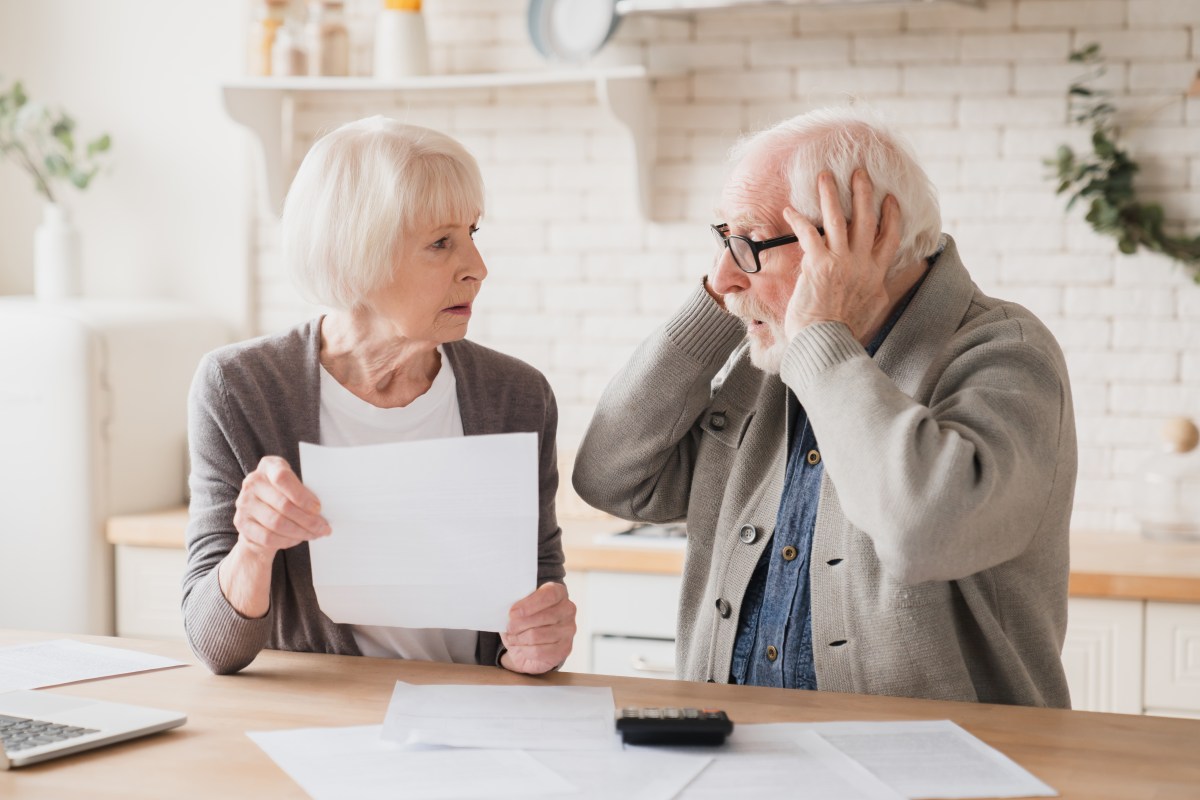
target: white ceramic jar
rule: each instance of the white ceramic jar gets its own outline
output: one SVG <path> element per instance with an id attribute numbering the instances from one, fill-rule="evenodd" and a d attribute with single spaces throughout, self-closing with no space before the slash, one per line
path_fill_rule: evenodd
<path id="1" fill-rule="evenodd" d="M 385 0 L 377 20 L 374 50 L 374 77 L 379 80 L 392 80 L 429 74 L 428 46 L 424 19 L 420 11 L 422 0 Z"/>

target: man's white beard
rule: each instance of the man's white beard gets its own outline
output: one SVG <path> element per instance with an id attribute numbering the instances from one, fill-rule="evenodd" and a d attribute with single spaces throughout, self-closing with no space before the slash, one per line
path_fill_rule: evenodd
<path id="1" fill-rule="evenodd" d="M 780 374 L 788 343 L 785 337 L 782 325 L 772 321 L 764 321 L 771 333 L 772 342 L 769 346 L 765 347 L 754 338 L 750 338 L 750 359 L 752 364 L 768 374 Z"/>
<path id="2" fill-rule="evenodd" d="M 771 344 L 767 346 L 761 345 L 757 334 L 750 333 L 750 358 L 752 365 L 769 374 L 779 374 L 788 343 L 781 320 L 775 319 L 772 313 L 760 302 L 740 294 L 725 296 L 725 303 L 728 310 L 743 321 L 749 330 L 754 320 L 760 320 L 767 328 L 770 334 Z"/>

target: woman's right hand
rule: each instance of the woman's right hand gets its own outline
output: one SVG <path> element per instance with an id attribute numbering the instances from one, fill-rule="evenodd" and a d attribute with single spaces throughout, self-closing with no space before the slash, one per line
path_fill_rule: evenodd
<path id="1" fill-rule="evenodd" d="M 276 456 L 263 457 L 255 470 L 246 476 L 235 504 L 234 524 L 239 536 L 239 543 L 257 557 L 269 560 L 280 550 L 292 547 L 303 542 L 329 535 L 331 529 L 328 523 L 320 514 L 320 503 L 317 497 L 303 484 L 284 459 Z"/>
<path id="2" fill-rule="evenodd" d="M 320 515 L 320 503 L 316 496 L 304 486 L 285 460 L 274 455 L 262 458 L 256 469 L 246 476 L 235 504 L 234 525 L 238 533 L 238 541 L 218 567 L 218 582 L 222 592 L 232 607 L 246 618 L 261 618 L 269 611 L 272 566 L 276 552 L 330 534 L 330 526 Z"/>

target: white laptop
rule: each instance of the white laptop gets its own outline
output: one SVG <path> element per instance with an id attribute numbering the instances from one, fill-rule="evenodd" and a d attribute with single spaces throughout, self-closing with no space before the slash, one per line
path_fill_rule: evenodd
<path id="1" fill-rule="evenodd" d="M 180 726 L 186 722 L 186 716 L 182 713 L 119 703 L 105 702 L 41 691 L 15 691 L 0 694 L 0 770 L 19 767 Z"/>

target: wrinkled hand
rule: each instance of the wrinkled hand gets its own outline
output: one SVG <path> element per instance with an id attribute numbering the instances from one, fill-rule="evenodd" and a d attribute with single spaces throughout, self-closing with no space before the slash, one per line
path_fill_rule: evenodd
<path id="1" fill-rule="evenodd" d="M 831 321 L 844 323 L 864 346 L 884 322 L 892 304 L 886 285 L 886 277 L 898 251 L 900 239 L 899 206 L 890 194 L 882 203 L 882 222 L 872 204 L 873 186 L 866 171 L 859 169 L 852 176 L 852 221 L 843 216 L 834 176 L 824 171 L 818 177 L 818 190 L 825 234 L 823 241 L 815 227 L 791 208 L 785 209 L 784 216 L 798 238 L 803 251 L 799 276 L 785 315 L 784 328 L 789 341 L 804 327 L 818 322 Z"/>
<path id="2" fill-rule="evenodd" d="M 320 514 L 320 503 L 317 497 L 303 484 L 284 459 L 274 456 L 267 456 L 262 459 L 256 469 L 246 476 L 235 504 L 234 525 L 239 534 L 239 542 L 254 555 L 266 559 L 271 559 L 278 550 L 290 548 L 300 543 L 328 535 L 331 531 L 329 524 Z"/>
<path id="3" fill-rule="evenodd" d="M 563 584 L 550 582 L 544 584 L 529 595 L 515 603 L 510 610 L 507 631 L 501 633 L 502 642 L 508 648 L 501 658 L 501 665 L 511 671 L 530 674 L 542 674 L 560 666 L 570 653 L 576 629 L 576 606 L 568 597 L 567 589 Z"/>

